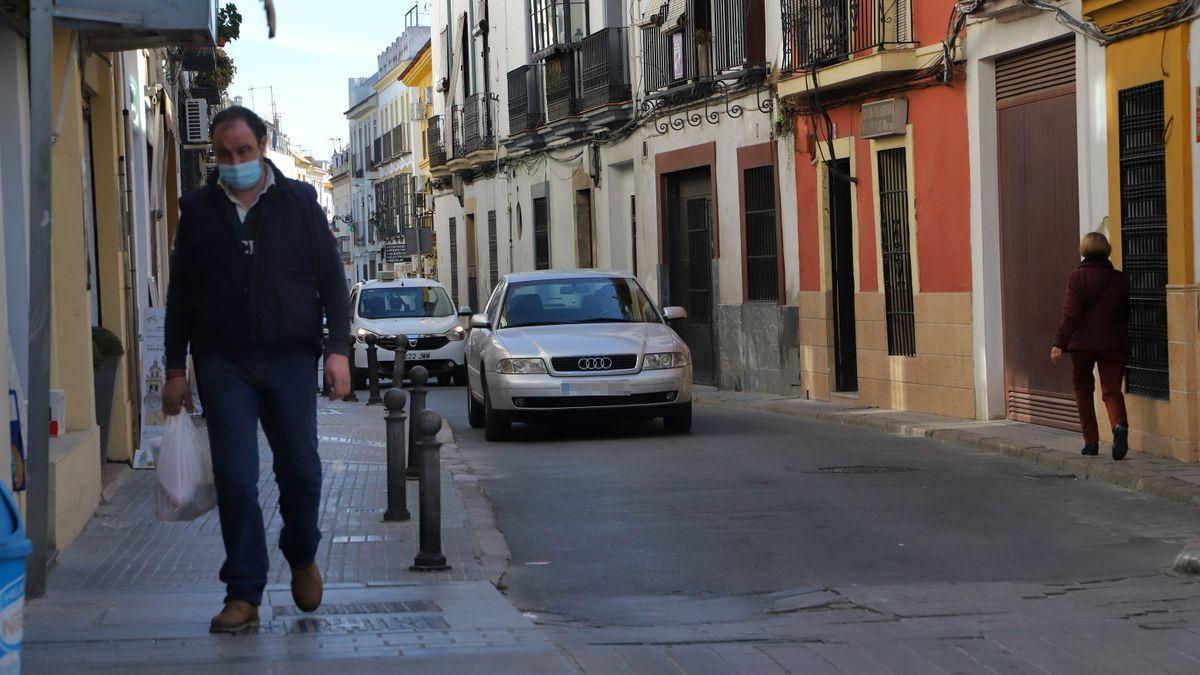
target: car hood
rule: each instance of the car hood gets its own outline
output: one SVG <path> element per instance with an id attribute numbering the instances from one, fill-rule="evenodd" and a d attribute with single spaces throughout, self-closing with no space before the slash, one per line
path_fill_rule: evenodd
<path id="1" fill-rule="evenodd" d="M 496 343 L 513 357 L 522 358 L 537 357 L 548 358 L 566 356 L 637 354 L 685 350 L 685 346 L 671 328 L 662 324 L 641 323 L 637 324 L 586 324 L 508 328 L 497 331 L 495 335 Z"/>
<path id="2" fill-rule="evenodd" d="M 407 318 L 370 320 L 359 318 L 358 326 L 381 335 L 405 335 L 446 333 L 459 323 L 456 316 L 442 317 Z"/>

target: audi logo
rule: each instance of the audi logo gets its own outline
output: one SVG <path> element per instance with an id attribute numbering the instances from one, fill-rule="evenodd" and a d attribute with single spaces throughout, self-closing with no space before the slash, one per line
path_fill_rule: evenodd
<path id="1" fill-rule="evenodd" d="M 577 364 L 580 370 L 591 371 L 610 370 L 613 366 L 613 362 L 611 358 L 607 357 L 587 357 L 580 358 Z"/>

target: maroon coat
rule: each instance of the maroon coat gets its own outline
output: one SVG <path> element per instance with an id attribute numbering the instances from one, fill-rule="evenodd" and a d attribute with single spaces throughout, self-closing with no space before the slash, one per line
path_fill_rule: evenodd
<path id="1" fill-rule="evenodd" d="M 1129 308 L 1129 291 L 1127 275 L 1114 269 L 1109 260 L 1085 259 L 1069 276 L 1061 317 L 1053 345 L 1067 351 L 1125 352 L 1127 348 L 1126 338 Z"/>

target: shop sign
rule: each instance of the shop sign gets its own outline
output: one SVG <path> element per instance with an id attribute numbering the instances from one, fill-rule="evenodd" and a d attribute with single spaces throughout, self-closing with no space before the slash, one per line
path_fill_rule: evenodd
<path id="1" fill-rule="evenodd" d="M 906 132 L 908 121 L 908 101 L 904 99 L 891 99 L 861 105 L 861 137 L 868 139 L 902 134 Z"/>

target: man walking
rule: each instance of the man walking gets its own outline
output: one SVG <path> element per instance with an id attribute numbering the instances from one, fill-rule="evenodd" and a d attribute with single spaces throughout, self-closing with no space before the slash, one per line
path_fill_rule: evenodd
<path id="1" fill-rule="evenodd" d="M 184 196 L 173 250 L 167 303 L 165 411 L 171 415 L 193 407 L 185 369 L 190 346 L 207 422 L 226 560 L 219 573 L 227 589 L 224 609 L 212 619 L 211 632 L 231 634 L 256 627 L 269 565 L 263 518 L 258 499 L 259 454 L 256 429 L 260 421 L 271 447 L 283 524 L 279 545 L 292 570 L 292 596 L 301 611 L 314 611 L 321 603 L 323 583 L 315 561 L 320 535 L 318 524 L 321 477 L 316 428 L 316 365 L 322 349 L 322 313 L 327 317 L 329 336 L 325 351 L 325 371 L 333 400 L 348 394 L 350 342 L 348 292 L 335 242 L 312 186 L 285 177 L 266 157 L 267 129 L 262 119 L 245 107 L 233 106 L 214 116 L 210 130 L 219 169 L 207 186 Z"/>

